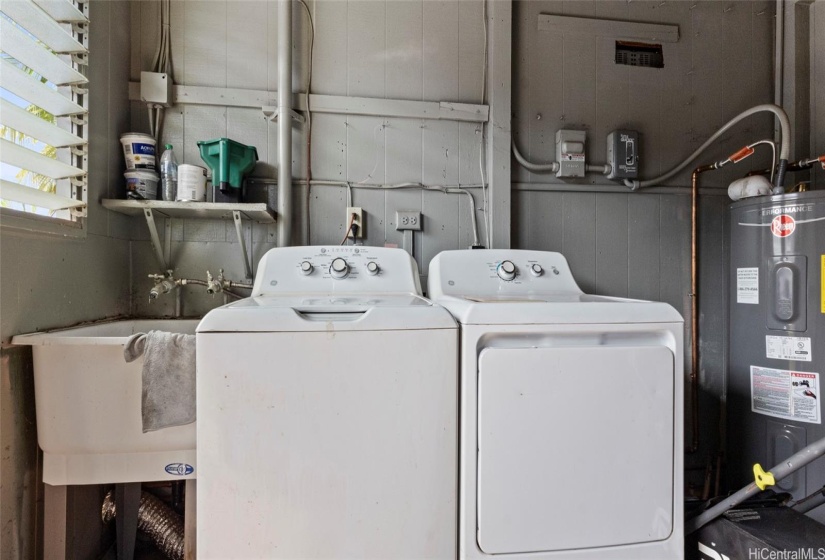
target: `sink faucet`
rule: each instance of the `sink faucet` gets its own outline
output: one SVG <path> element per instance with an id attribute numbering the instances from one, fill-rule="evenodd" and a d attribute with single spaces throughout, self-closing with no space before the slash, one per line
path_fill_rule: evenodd
<path id="1" fill-rule="evenodd" d="M 165 275 L 157 274 L 150 274 L 148 277 L 156 282 L 149 293 L 150 300 L 156 299 L 161 295 L 170 293 L 180 285 L 178 281 L 172 277 L 172 271 L 170 270 Z"/>

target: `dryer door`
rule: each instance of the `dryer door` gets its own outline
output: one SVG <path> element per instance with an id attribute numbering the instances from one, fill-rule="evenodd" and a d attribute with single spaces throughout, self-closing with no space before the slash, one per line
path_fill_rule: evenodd
<path id="1" fill-rule="evenodd" d="M 614 546 L 667 539 L 673 527 L 674 409 L 674 356 L 668 348 L 656 346 L 636 347 L 559 348 L 485 349 L 479 357 L 478 415 L 478 545 L 489 554 L 549 551 Z"/>

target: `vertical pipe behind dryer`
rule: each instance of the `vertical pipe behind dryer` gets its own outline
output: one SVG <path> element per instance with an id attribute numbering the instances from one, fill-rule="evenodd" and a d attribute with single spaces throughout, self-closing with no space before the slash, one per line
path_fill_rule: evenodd
<path id="1" fill-rule="evenodd" d="M 277 209 L 278 237 L 278 245 L 282 247 L 291 245 L 292 211 L 292 48 L 292 0 L 280 0 L 278 4 L 278 163 L 278 205 Z"/>

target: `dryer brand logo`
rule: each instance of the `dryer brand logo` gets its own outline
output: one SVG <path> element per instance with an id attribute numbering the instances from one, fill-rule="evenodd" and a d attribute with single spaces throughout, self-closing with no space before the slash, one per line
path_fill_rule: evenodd
<path id="1" fill-rule="evenodd" d="M 173 463 L 169 464 L 165 467 L 165 471 L 169 474 L 179 476 L 183 476 L 191 474 L 194 472 L 194 468 L 191 465 L 183 463 Z"/>
<path id="2" fill-rule="evenodd" d="M 771 227 L 771 232 L 777 237 L 786 237 L 791 235 L 794 231 L 796 227 L 796 223 L 793 217 L 783 214 L 778 216 L 777 216 L 772 220 Z"/>

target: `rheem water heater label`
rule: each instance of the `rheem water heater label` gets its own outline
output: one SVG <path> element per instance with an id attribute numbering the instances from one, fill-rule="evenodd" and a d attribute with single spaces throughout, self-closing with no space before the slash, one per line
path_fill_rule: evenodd
<path id="1" fill-rule="evenodd" d="M 737 268 L 737 303 L 752 304 L 759 304 L 759 285 L 758 276 L 759 270 L 757 266 L 750 268 Z"/>
<path id="2" fill-rule="evenodd" d="M 770 359 L 792 360 L 799 361 L 812 361 L 811 339 L 807 337 L 796 337 L 774 336 L 766 335 L 766 357 Z"/>
<path id="3" fill-rule="evenodd" d="M 821 396 L 819 389 L 819 374 L 811 372 L 801 372 L 751 366 L 750 371 L 752 412 L 779 418 L 817 424 L 821 424 L 819 400 Z"/>

